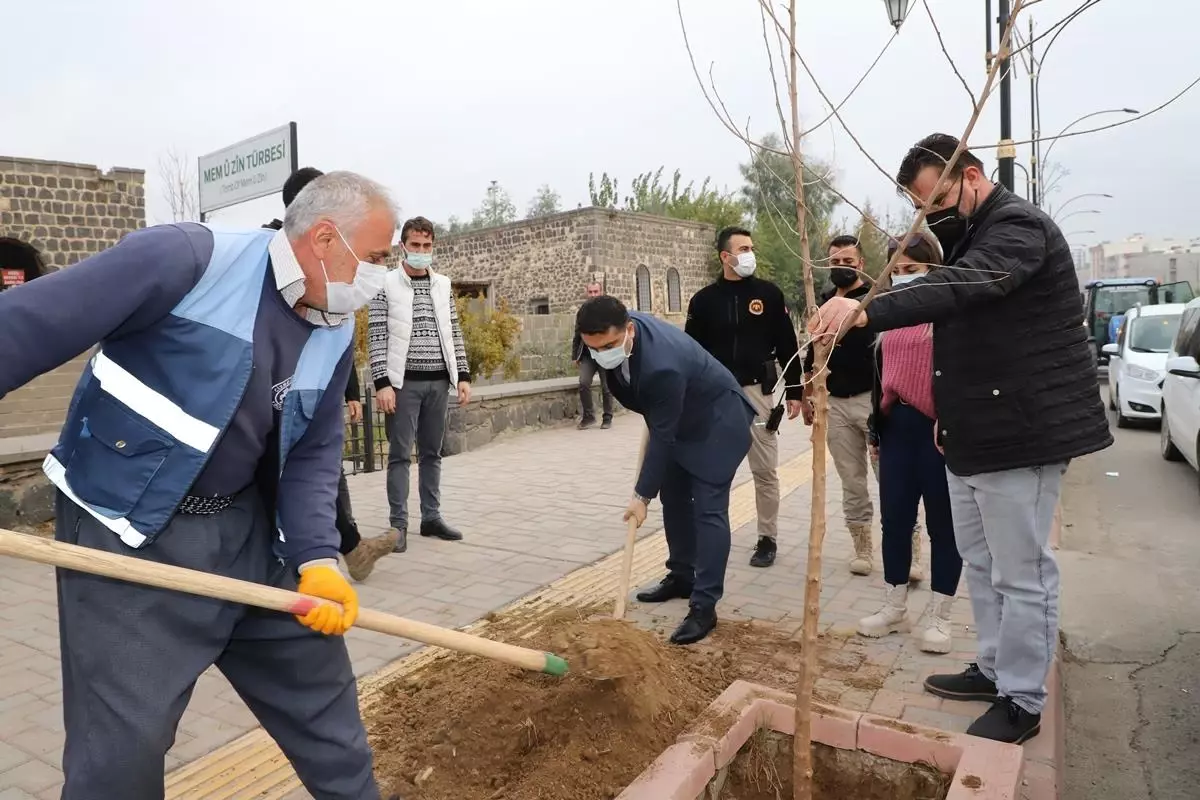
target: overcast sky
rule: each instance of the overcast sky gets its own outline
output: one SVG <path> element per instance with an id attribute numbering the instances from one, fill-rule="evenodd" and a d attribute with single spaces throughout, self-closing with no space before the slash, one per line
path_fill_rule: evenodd
<path id="1" fill-rule="evenodd" d="M 588 203 L 587 174 L 609 171 L 626 187 L 637 173 L 662 166 L 736 190 L 747 149 L 721 127 L 703 98 L 687 60 L 674 0 L 609 0 L 603 3 L 556 0 L 293 0 L 289 2 L 104 0 L 44 0 L 8 3 L 0 62 L 0 154 L 146 168 L 149 223 L 169 219 L 155 164 L 168 147 L 195 157 L 292 120 L 297 123 L 301 164 L 360 171 L 390 186 L 406 215 L 469 218 L 492 179 L 508 189 L 521 214 L 539 185 L 547 182 L 561 194 L 565 209 Z M 1200 87 L 1160 113 L 1115 130 L 1060 141 L 1049 156 L 1069 170 L 1052 200 L 1096 191 L 1115 197 L 1076 199 L 1065 212 L 1099 210 L 1066 218 L 1062 226 L 1078 246 L 1141 232 L 1154 236 L 1199 237 L 1200 157 L 1195 142 L 1200 116 Z M 1043 135 L 1050 136 L 1081 115 L 1111 107 L 1150 110 L 1200 74 L 1195 38 L 1200 26 L 1200 5 L 1191 0 L 1104 0 L 1072 23 L 1049 50 L 1041 80 Z M 843 108 L 844 119 L 877 161 L 892 174 L 909 145 L 934 129 L 960 134 L 970 113 L 965 91 L 949 69 L 920 1 L 915 1 L 907 23 L 877 68 Z M 777 128 L 757 5 L 754 0 L 681 0 L 688 30 L 702 74 L 710 68 L 732 115 L 764 133 Z M 801 50 L 828 95 L 840 101 L 891 37 L 883 0 L 806 0 L 801 3 Z M 806 150 L 836 165 L 837 184 L 852 199 L 897 207 L 891 186 L 833 121 L 809 136 Z M 984 0 L 928 0 L 954 58 L 976 92 L 984 83 Z M 219 222 L 258 224 L 280 213 L 277 195 L 216 213 Z M 1014 138 L 1029 139 L 1029 79 L 1019 67 L 1013 87 Z M 1076 8 L 1083 0 L 1041 0 L 1029 12 L 1043 30 Z M 971 140 L 975 146 L 994 145 L 1000 129 L 996 94 Z M 801 86 L 804 118 L 810 126 L 825 116 L 825 107 L 810 81 Z M 1078 130 L 1121 118 L 1110 114 L 1087 121 Z M 1028 147 L 1020 147 L 1017 160 L 1028 163 Z M 994 152 L 978 150 L 991 167 Z"/>

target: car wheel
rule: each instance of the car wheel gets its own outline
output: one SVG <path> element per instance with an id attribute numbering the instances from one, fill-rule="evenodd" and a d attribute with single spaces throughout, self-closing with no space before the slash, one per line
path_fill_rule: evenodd
<path id="1" fill-rule="evenodd" d="M 1164 404 L 1162 408 L 1162 421 L 1160 429 L 1160 451 L 1163 458 L 1168 461 L 1182 461 L 1182 454 L 1174 444 L 1171 438 L 1166 409 Z"/>
<path id="2" fill-rule="evenodd" d="M 1119 396 L 1119 392 L 1115 394 L 1114 404 L 1116 419 L 1116 426 L 1120 429 L 1128 429 L 1131 425 L 1131 420 L 1123 415 Z"/>

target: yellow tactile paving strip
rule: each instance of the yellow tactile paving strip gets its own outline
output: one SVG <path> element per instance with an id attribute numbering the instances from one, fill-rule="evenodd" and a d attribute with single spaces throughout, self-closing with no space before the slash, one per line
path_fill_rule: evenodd
<path id="1" fill-rule="evenodd" d="M 260 728 L 244 735 L 170 774 L 166 782 L 166 800 L 280 800 L 301 786 L 291 767 L 270 737 Z M 623 552 L 618 551 L 595 563 L 578 569 L 546 587 L 516 601 L 503 609 L 501 613 L 520 609 L 534 617 L 540 612 L 567 606 L 587 605 L 612 599 L 617 589 Z M 426 647 L 359 680 L 360 705 L 366 710 L 379 699 L 379 689 L 398 677 L 413 671 L 445 653 L 443 649 Z M 659 529 L 636 543 L 631 583 L 635 586 L 649 581 L 658 575 L 666 558 L 666 542 Z M 804 452 L 779 467 L 781 499 L 811 480 L 811 452 Z M 736 530 L 755 518 L 754 490 L 752 480 L 733 488 L 730 504 L 731 527 Z M 486 618 L 463 628 L 469 632 L 482 635 L 487 625 Z"/>

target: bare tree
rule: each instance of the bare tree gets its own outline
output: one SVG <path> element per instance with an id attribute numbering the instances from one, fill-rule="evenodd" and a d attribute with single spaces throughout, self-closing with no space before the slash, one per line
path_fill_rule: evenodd
<path id="1" fill-rule="evenodd" d="M 158 176 L 162 184 L 163 197 L 168 202 L 173 222 L 192 221 L 199 219 L 199 203 L 196 183 L 197 171 L 196 163 L 185 154 L 172 148 L 158 158 Z"/>
<path id="2" fill-rule="evenodd" d="M 808 327 L 819 320 L 814 279 L 815 265 L 810 252 L 805 195 L 805 175 L 815 175 L 803 157 L 799 99 L 801 68 L 831 112 L 819 125 L 835 118 L 858 148 L 894 187 L 896 181 L 866 150 L 839 113 L 849 96 L 836 104 L 820 86 L 797 46 L 797 0 L 789 0 L 783 6 L 787 14 L 777 13 L 770 0 L 759 0 L 763 39 L 767 53 L 782 141 L 751 138 L 748 124 L 744 130 L 733 119 L 710 77 L 707 88 L 695 64 L 682 14 L 682 0 L 676 0 L 686 48 L 701 89 L 720 122 L 753 151 L 783 154 L 791 160 L 796 217 L 794 230 L 798 232 Z M 812 432 L 812 490 L 802 638 L 804 657 L 801 666 L 796 695 L 794 748 L 794 800 L 811 800 L 813 780 L 811 703 L 816 671 L 822 552 L 826 529 L 826 434 L 828 423 L 827 363 L 833 346 L 845 330 L 836 329 L 825 335 L 809 338 L 808 344 L 814 351 L 814 373 L 808 388 L 815 404 Z M 973 108 L 958 148 L 946 164 L 929 198 L 937 197 L 950 182 L 950 175 L 967 144 L 1004 63 L 1015 21 L 1029 0 L 1015 0 L 1007 25 L 1000 38 L 999 56 L 991 61 L 985 85 L 977 99 L 966 82 L 962 82 Z M 858 308 L 863 309 L 887 283 L 896 261 L 923 223 L 930 206 L 927 202 L 918 209 L 896 252 Z M 868 209 L 860 209 L 834 188 L 826 178 L 816 178 L 862 214 L 863 223 L 885 233 Z M 957 66 L 943 47 L 952 70 L 962 78 Z M 928 16 L 936 31 L 936 23 L 926 5 Z M 850 327 L 848 317 L 841 327 Z"/>

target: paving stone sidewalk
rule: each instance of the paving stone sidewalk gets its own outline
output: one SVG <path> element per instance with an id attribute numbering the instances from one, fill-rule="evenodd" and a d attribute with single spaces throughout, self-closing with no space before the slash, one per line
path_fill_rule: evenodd
<path id="1" fill-rule="evenodd" d="M 451 628 L 464 625 L 622 547 L 626 529 L 619 516 L 629 500 L 641 423 L 634 415 L 619 415 L 611 431 L 558 428 L 504 438 L 482 449 L 446 459 L 443 471 L 442 502 L 445 518 L 467 535 L 463 543 L 449 543 L 412 536 L 407 554 L 386 557 L 360 591 L 362 605 Z M 55 587 L 51 568 L 10 559 L 0 560 L 0 800 L 58 797 L 62 780 L 60 768 L 63 732 Z M 194 760 L 255 727 L 254 719 L 225 679 L 214 670 L 201 677 L 165 765 L 168 771 Z M 388 526 L 383 472 L 349 477 L 353 508 L 364 536 L 381 532 Z M 417 648 L 417 644 L 371 632 L 352 630 L 347 638 L 357 675 L 362 676 Z M 808 449 L 807 429 L 792 423 L 781 438 L 782 462 Z M 644 531 L 662 527 L 657 503 Z M 415 469 L 409 518 L 418 518 Z M 744 464 L 735 482 L 750 480 Z M 749 554 L 739 552 L 734 559 L 743 563 Z M 772 571 L 784 581 L 784 568 Z"/>

